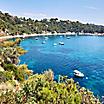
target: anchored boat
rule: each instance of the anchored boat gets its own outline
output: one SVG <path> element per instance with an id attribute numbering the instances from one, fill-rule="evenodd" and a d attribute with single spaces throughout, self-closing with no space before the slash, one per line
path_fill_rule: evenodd
<path id="1" fill-rule="evenodd" d="M 58 44 L 56 43 L 52 44 L 55 46 Z"/>
<path id="2" fill-rule="evenodd" d="M 43 41 L 42 44 L 45 44 L 47 42 Z"/>
<path id="3" fill-rule="evenodd" d="M 59 42 L 59 45 L 64 45 L 64 42 Z"/>
<path id="4" fill-rule="evenodd" d="M 74 74 L 75 76 L 83 78 L 84 76 L 85 75 L 81 72 L 77 70 L 74 70 Z"/>
<path id="5" fill-rule="evenodd" d="M 35 39 L 36 40 L 38 40 L 37 36 Z"/>
<path id="6" fill-rule="evenodd" d="M 48 40 L 48 37 L 45 37 L 45 40 Z"/>
<path id="7" fill-rule="evenodd" d="M 70 37 L 67 37 L 67 39 L 70 39 Z"/>
<path id="8" fill-rule="evenodd" d="M 64 37 L 62 35 L 59 37 Z"/>

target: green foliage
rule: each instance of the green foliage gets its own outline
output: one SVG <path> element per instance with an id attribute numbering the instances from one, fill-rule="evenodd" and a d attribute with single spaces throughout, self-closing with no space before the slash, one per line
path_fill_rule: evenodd
<path id="1" fill-rule="evenodd" d="M 16 45 L 12 47 L 11 46 L 7 47 L 0 47 L 0 68 L 1 66 L 4 70 L 5 71 L 0 71 L 0 103 L 3 104 L 100 104 L 99 100 L 93 95 L 93 93 L 88 90 L 84 89 L 86 88 L 82 88 L 77 84 L 75 83 L 73 79 L 67 79 L 67 76 L 59 76 L 59 79 L 58 84 L 55 80 L 54 82 L 54 74 L 52 70 L 46 71 L 42 74 L 36 74 L 32 75 L 32 72 L 29 70 L 28 69 L 26 64 L 17 66 L 16 64 L 18 63 L 18 55 L 19 57 L 22 53 L 23 55 L 23 49 L 17 47 L 17 44 L 19 41 L 20 40 L 16 41 Z M 54 25 L 56 20 L 51 20 L 53 23 Z M 30 20 L 31 19 L 27 20 L 30 21 Z M 37 20 L 36 24 L 38 22 Z M 8 15 L 7 13 L 6 15 Z M 27 77 L 27 81 L 26 79 Z"/>
<path id="2" fill-rule="evenodd" d="M 4 72 L 0 72 L 0 83 L 5 82 L 9 80 L 13 80 L 12 79 L 13 74 L 11 72 L 7 71 L 2 71 Z"/>
<path id="3" fill-rule="evenodd" d="M 32 20 L 31 18 L 27 19 L 25 17 L 21 18 L 19 18 L 16 16 L 12 16 L 7 13 L 3 14 L 5 13 L 0 12 L 0 29 L 6 33 L 10 33 L 8 34 L 13 35 L 20 34 L 20 35 L 24 33 L 28 34 L 35 33 L 40 33 L 47 32 L 45 33 L 49 32 L 53 33 L 55 32 L 60 33 L 73 32 L 77 33 L 81 32 L 88 33 L 104 33 L 104 26 L 91 24 L 83 24 L 78 21 L 74 22 L 67 20 L 58 20 L 58 18 L 51 18 L 50 20 L 44 19 L 40 21 L 36 20 L 37 21 Z"/>
<path id="4" fill-rule="evenodd" d="M 13 71 L 14 73 L 16 69 L 17 69 L 15 65 L 11 64 L 4 64 L 4 69 L 8 71 Z"/>
<path id="5" fill-rule="evenodd" d="M 4 72 L 8 71 L 6 72 L 11 72 L 16 80 L 20 81 L 24 81 L 27 77 L 28 79 L 28 75 L 29 76 L 32 74 L 31 71 L 28 70 L 27 65 L 24 65 L 16 66 L 12 64 L 4 64 L 4 68 L 6 71 Z M 7 76 L 4 77 L 8 78 L 10 76 L 5 77 Z M 7 73 L 7 75 L 8 75 L 8 74 Z"/>
<path id="6" fill-rule="evenodd" d="M 78 90 L 78 85 L 75 83 L 73 79 L 66 79 L 65 82 L 58 83 L 53 80 L 49 80 L 47 79 L 49 76 L 51 72 L 52 75 L 52 71 L 50 70 L 49 72 L 47 71 L 42 74 L 37 74 L 30 76 L 28 80 L 24 81 L 21 86 L 21 90 L 19 90 L 13 93 L 13 91 L 8 92 L 7 90 L 6 93 L 2 93 L 0 97 L 0 102 L 9 102 L 10 101 L 14 103 L 15 104 L 100 104 L 99 100 L 95 98 L 93 94 L 89 91 L 84 88 L 79 88 Z M 11 93 L 13 95 L 8 95 Z M 8 104 L 10 103 L 6 103 Z"/>
<path id="7" fill-rule="evenodd" d="M 0 44 L 0 63 L 3 67 L 4 64 L 18 64 L 19 60 L 18 57 L 21 55 L 25 54 L 27 52 L 25 50 L 17 46 L 18 44 L 21 40 L 19 39 L 14 40 L 16 41 L 5 41 Z"/>
<path id="8" fill-rule="evenodd" d="M 14 41 L 3 41 L 0 45 L 0 46 L 5 47 L 13 47 L 18 45 L 21 41 L 21 40 L 22 39 L 18 38 Z"/>
<path id="9" fill-rule="evenodd" d="M 8 74 L 9 72 L 12 73 L 15 79 L 19 81 L 24 81 L 30 74 L 31 76 L 31 71 L 28 70 L 27 65 L 23 65 L 17 66 L 17 65 L 19 61 L 18 57 L 23 54 L 27 52 L 23 49 L 17 46 L 18 42 L 20 42 L 20 39 L 16 39 L 16 41 L 7 41 L 3 42 L 1 46 L 0 49 L 0 68 L 5 69 L 3 70 L 5 71 L 0 73 L 5 73 L 8 72 L 7 75 L 3 74 L 2 74 L 1 79 L 2 79 L 1 82 L 3 79 L 3 82 L 7 81 L 9 77 L 9 74 Z M 10 46 L 12 45 L 7 45 L 12 43 L 16 45 Z M 5 47 L 2 46 L 4 46 L 3 44 L 5 44 Z"/>
<path id="10" fill-rule="evenodd" d="M 12 90 L 10 91 L 0 92 L 0 104 L 17 104 L 15 100 L 15 96 Z"/>
<path id="11" fill-rule="evenodd" d="M 26 52 L 23 48 L 19 47 L 16 47 L 16 49 L 20 56 L 21 55 L 22 55 L 26 53 L 27 51 Z"/>

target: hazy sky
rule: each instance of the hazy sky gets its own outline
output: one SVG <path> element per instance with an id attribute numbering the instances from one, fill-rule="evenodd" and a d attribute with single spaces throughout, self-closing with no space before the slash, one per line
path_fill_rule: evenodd
<path id="1" fill-rule="evenodd" d="M 103 24 L 104 26 L 104 0 L 0 0 L 0 10 L 4 12 L 8 12 L 13 15 L 22 16 L 30 17 L 36 19 L 47 18 L 56 17 L 60 19 L 61 19 L 78 20 L 82 22 L 85 22 L 99 24 Z"/>

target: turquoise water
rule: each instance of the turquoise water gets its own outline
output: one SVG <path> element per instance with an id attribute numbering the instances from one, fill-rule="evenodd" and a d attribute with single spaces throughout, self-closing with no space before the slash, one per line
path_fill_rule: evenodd
<path id="1" fill-rule="evenodd" d="M 102 96 L 104 95 L 104 37 L 90 36 L 69 36 L 72 38 L 68 39 L 64 36 L 60 37 L 61 36 L 50 36 L 48 40 L 46 40 L 46 44 L 42 44 L 43 41 L 45 40 L 44 37 L 39 37 L 39 40 L 35 40 L 35 38 L 30 38 L 23 40 L 19 45 L 29 52 L 26 53 L 26 54 L 20 57 L 21 62 L 20 64 L 26 63 L 27 65 L 28 63 L 28 68 L 33 70 L 36 73 L 41 73 L 45 70 L 49 69 L 49 68 L 53 70 L 55 75 L 55 79 L 57 79 L 57 77 L 60 73 L 62 75 L 66 75 L 70 78 L 74 78 L 75 81 L 80 83 L 80 85 L 85 87 L 89 89 L 94 92 L 95 95 Z M 83 78 L 75 78 L 73 75 L 73 70 L 76 69 L 77 69 L 85 74 L 85 77 Z M 57 44 L 57 46 L 52 45 L 55 43 L 60 43 L 58 42 L 63 41 L 65 45 L 61 45 Z"/>

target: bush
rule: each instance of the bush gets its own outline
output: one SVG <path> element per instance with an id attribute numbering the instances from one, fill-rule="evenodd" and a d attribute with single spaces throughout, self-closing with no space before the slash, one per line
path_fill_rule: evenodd
<path id="1" fill-rule="evenodd" d="M 30 76 L 28 80 L 24 81 L 21 86 L 21 90 L 15 90 L 15 92 L 12 91 L 14 90 L 8 91 L 8 90 L 4 92 L 2 90 L 0 93 L 0 100 L 1 104 L 5 103 L 6 104 L 100 104 L 99 100 L 94 97 L 93 93 L 92 93 L 88 90 L 84 89 L 86 88 L 81 88 L 75 83 L 73 79 L 66 79 L 65 82 L 62 82 L 58 83 L 53 80 L 48 80 L 47 78 L 49 74 L 48 75 L 48 71 L 43 74 L 37 74 Z M 50 70 L 49 73 L 51 72 Z"/>
<path id="2" fill-rule="evenodd" d="M 16 99 L 17 103 L 21 104 L 25 104 L 25 103 L 29 104 L 33 102 L 34 102 L 33 104 L 63 104 L 82 104 L 80 103 L 85 104 L 100 104 L 99 100 L 95 98 L 93 94 L 89 91 L 82 88 L 78 89 L 77 84 L 73 82 L 75 81 L 72 79 L 66 79 L 65 82 L 58 83 L 52 80 L 47 79 L 48 75 L 51 75 L 47 73 L 49 72 L 48 71 L 43 74 L 38 75 L 38 74 L 32 76 L 26 81 L 25 82 L 22 87 L 22 90 L 17 93 L 16 94 Z M 50 70 L 49 73 L 51 72 Z"/>
<path id="3" fill-rule="evenodd" d="M 4 72 L 0 72 L 0 83 L 5 82 L 9 80 L 13 80 L 12 79 L 13 74 L 12 73 L 7 71 L 2 71 Z"/>

